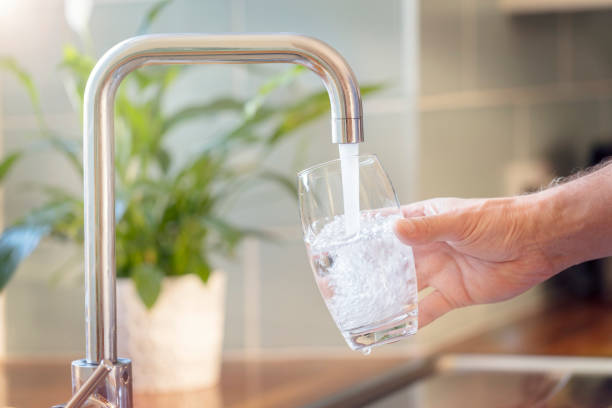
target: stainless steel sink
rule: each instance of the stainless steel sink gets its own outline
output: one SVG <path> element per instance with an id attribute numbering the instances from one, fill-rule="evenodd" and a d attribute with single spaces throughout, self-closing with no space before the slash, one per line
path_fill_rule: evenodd
<path id="1" fill-rule="evenodd" d="M 435 356 L 429 359 L 417 361 L 381 376 L 362 383 L 310 406 L 320 408 L 365 406 L 371 408 L 417 407 L 422 408 L 437 407 L 468 408 L 525 408 L 530 407 L 569 408 L 612 408 L 612 358 L 590 358 L 535 356 L 463 354 Z"/>

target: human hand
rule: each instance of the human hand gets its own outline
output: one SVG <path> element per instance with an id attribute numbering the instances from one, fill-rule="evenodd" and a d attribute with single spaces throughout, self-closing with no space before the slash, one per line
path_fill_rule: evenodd
<path id="1" fill-rule="evenodd" d="M 413 246 L 419 291 L 430 286 L 435 289 L 419 302 L 419 326 L 424 327 L 432 321 L 453 309 L 471 305 L 501 301 L 517 295 L 548 278 L 558 271 L 557 266 L 546 249 L 545 236 L 551 235 L 541 233 L 543 221 L 541 203 L 535 195 L 496 199 L 465 199 L 448 198 L 434 199 L 407 205 L 402 208 L 405 219 L 399 220 L 396 225 L 396 234 L 403 243 Z"/>

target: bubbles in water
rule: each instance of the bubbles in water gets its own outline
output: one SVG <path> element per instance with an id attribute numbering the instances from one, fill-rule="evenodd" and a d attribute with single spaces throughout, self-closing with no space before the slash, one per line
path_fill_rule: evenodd
<path id="1" fill-rule="evenodd" d="M 305 237 L 308 245 L 311 261 L 315 267 L 318 286 L 338 327 L 344 332 L 350 331 L 385 320 L 402 312 L 408 305 L 416 303 L 416 283 L 414 279 L 414 266 L 411 248 L 401 243 L 393 233 L 393 225 L 400 216 L 368 212 L 362 212 L 360 218 L 358 236 L 348 236 L 343 216 L 336 217 L 330 222 L 316 235 Z"/>

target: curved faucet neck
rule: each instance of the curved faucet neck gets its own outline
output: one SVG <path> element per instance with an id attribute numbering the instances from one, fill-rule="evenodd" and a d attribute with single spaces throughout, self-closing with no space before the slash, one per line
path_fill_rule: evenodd
<path id="1" fill-rule="evenodd" d="M 313 38 L 289 34 L 230 34 L 224 35 L 170 34 L 133 37 L 113 47 L 96 64 L 87 83 L 84 100 L 84 202 L 85 220 L 84 224 L 86 321 L 86 359 L 88 363 L 97 363 L 103 360 L 117 361 L 116 304 L 114 153 L 114 104 L 117 88 L 129 72 L 146 65 L 187 64 L 220 64 L 291 63 L 305 66 L 321 78 L 330 97 L 332 120 L 332 143 L 358 143 L 363 141 L 362 108 L 358 83 L 350 67 L 340 54 L 326 44 Z"/>

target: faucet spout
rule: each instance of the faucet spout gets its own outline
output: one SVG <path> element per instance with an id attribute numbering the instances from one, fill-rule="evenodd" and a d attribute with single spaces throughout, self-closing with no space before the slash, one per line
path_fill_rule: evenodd
<path id="1" fill-rule="evenodd" d="M 331 104 L 332 143 L 358 143 L 363 141 L 362 108 L 358 83 L 350 67 L 340 54 L 326 44 L 313 38 L 290 34 L 229 34 L 225 35 L 171 34 L 134 37 L 120 43 L 108 51 L 97 63 L 88 80 L 84 100 L 84 198 L 85 226 L 84 237 L 85 259 L 86 339 L 86 360 L 82 364 L 96 365 L 105 360 L 117 363 L 115 233 L 114 102 L 118 87 L 127 74 L 143 66 L 169 64 L 225 64 L 290 63 L 303 65 L 319 76 L 328 92 Z"/>

